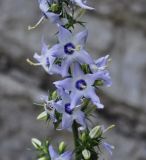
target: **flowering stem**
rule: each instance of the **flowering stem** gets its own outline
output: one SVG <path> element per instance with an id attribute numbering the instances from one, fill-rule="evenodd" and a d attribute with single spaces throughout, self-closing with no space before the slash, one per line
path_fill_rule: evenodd
<path id="1" fill-rule="evenodd" d="M 78 137 L 79 139 L 78 134 L 78 129 L 77 124 L 74 120 L 72 127 L 73 135 L 74 140 L 75 152 L 75 160 L 79 160 L 78 157 L 77 151 L 78 143 Z"/>

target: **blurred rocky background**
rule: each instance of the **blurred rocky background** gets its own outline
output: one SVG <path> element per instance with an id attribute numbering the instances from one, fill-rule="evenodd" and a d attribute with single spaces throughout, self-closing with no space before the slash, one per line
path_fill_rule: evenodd
<path id="1" fill-rule="evenodd" d="M 113 82 L 113 86 L 103 91 L 101 95 L 102 102 L 105 104 L 105 110 L 98 112 L 96 121 L 107 126 L 114 123 L 117 127 L 108 134 L 108 141 L 115 145 L 116 149 L 114 150 L 113 157 L 108 159 L 117 160 L 146 160 L 146 87 L 145 83 L 146 79 L 146 0 L 93 0 L 89 3 L 96 8 L 96 12 L 87 12 L 84 18 L 88 23 L 89 34 L 88 43 L 88 51 L 92 52 L 94 57 L 99 57 L 107 54 L 111 54 L 112 62 L 110 66 Z M 52 89 L 51 82 L 57 77 L 48 76 L 42 68 L 29 66 L 26 62 L 26 58 L 32 58 L 34 51 L 40 52 L 42 33 L 48 34 L 48 40 L 52 43 L 54 39 L 53 35 L 57 29 L 51 23 L 46 22 L 36 29 L 32 31 L 27 31 L 27 26 L 36 22 L 41 16 L 40 12 L 38 8 L 37 0 L 25 1 L 27 0 L 0 0 L 0 160 L 31 160 L 35 158 L 30 141 L 33 136 L 41 139 L 50 137 L 55 139 L 58 134 L 61 140 L 63 136 L 70 142 L 70 134 L 61 133 L 54 134 L 52 127 L 48 127 L 47 124 L 37 121 L 36 117 L 40 110 L 31 104 L 39 97 L 37 96 L 47 93 L 48 89 Z"/>

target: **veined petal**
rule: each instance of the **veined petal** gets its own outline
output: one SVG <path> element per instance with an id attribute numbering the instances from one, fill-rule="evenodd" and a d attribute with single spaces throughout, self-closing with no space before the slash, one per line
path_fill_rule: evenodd
<path id="1" fill-rule="evenodd" d="M 60 159 L 61 158 L 64 160 L 71 160 L 72 158 L 72 152 L 68 151 L 67 151 L 60 155 Z"/>
<path id="2" fill-rule="evenodd" d="M 83 71 L 82 71 L 80 66 L 79 63 L 73 63 L 72 66 L 71 70 L 72 68 L 72 76 L 75 77 L 83 76 L 84 75 Z"/>
<path id="3" fill-rule="evenodd" d="M 58 102 L 54 104 L 54 106 L 57 111 L 57 112 L 62 113 L 66 112 L 65 111 L 63 103 L 62 105 L 62 101 L 63 100 L 59 101 Z"/>
<path id="4" fill-rule="evenodd" d="M 39 0 L 39 8 L 40 8 L 42 12 L 46 13 L 49 9 L 48 1 L 46 0 Z"/>
<path id="5" fill-rule="evenodd" d="M 76 93 L 72 92 L 71 95 L 71 103 L 70 108 L 72 108 L 72 109 L 76 107 L 79 101 L 82 96 L 82 94 L 78 92 L 74 92 Z"/>
<path id="6" fill-rule="evenodd" d="M 95 61 L 95 65 L 96 64 L 98 68 L 103 67 L 107 65 L 107 60 L 108 62 L 109 55 L 107 55 L 105 56 L 100 58 Z"/>
<path id="7" fill-rule="evenodd" d="M 66 113 L 64 113 L 62 119 L 62 127 L 63 129 L 67 129 L 71 127 L 73 122 L 73 120 L 71 116 L 72 115 L 70 115 Z"/>
<path id="8" fill-rule="evenodd" d="M 59 88 L 64 88 L 66 90 L 70 91 L 72 87 L 72 79 L 70 78 L 66 78 L 66 79 L 59 81 L 54 82 L 53 85 L 54 83 L 56 87 Z"/>
<path id="9" fill-rule="evenodd" d="M 43 58 L 39 55 L 37 54 L 39 53 L 35 53 L 33 57 L 40 63 L 42 59 Z"/>
<path id="10" fill-rule="evenodd" d="M 65 44 L 71 41 L 72 37 L 72 35 L 70 31 L 61 26 L 59 26 L 59 30 L 58 37 L 59 41 L 61 44 Z"/>
<path id="11" fill-rule="evenodd" d="M 73 41 L 75 44 L 76 45 L 81 45 L 83 48 L 85 44 L 87 39 L 88 34 L 88 30 L 84 30 L 84 31 L 77 33 L 74 37 Z"/>
<path id="12" fill-rule="evenodd" d="M 94 87 L 92 87 L 89 89 L 88 90 L 86 93 L 86 98 L 90 98 L 93 104 L 94 104 L 98 107 L 96 108 L 103 109 L 104 108 L 103 104 L 100 103 L 100 100 L 98 96 L 96 95 Z"/>
<path id="13" fill-rule="evenodd" d="M 112 154 L 112 152 L 115 147 L 112 145 L 106 142 L 103 142 L 103 144 L 104 148 L 108 151 L 111 156 Z"/>
<path id="14" fill-rule="evenodd" d="M 84 64 L 92 64 L 93 63 L 93 59 L 91 57 L 85 50 L 81 50 L 80 52 L 79 50 L 79 54 L 77 51 L 76 55 L 76 59 L 79 63 Z"/>
<path id="15" fill-rule="evenodd" d="M 54 159 L 58 157 L 59 156 L 52 146 L 51 144 L 49 147 L 49 151 L 51 159 Z"/>
<path id="16" fill-rule="evenodd" d="M 75 108 L 74 115 L 73 116 L 77 123 L 78 123 L 83 126 L 85 126 L 85 117 L 84 113 L 77 108 L 76 110 Z"/>
<path id="17" fill-rule="evenodd" d="M 69 69 L 69 68 L 72 62 L 69 60 L 63 60 L 62 63 L 62 72 L 61 73 L 62 77 L 70 76 L 69 75 L 69 71 L 68 73 Z"/>
<path id="18" fill-rule="evenodd" d="M 61 24 L 59 23 L 61 23 L 60 16 L 59 14 L 56 14 L 52 12 L 46 12 L 45 14 L 50 20 L 50 22 L 55 23 Z"/>
<path id="19" fill-rule="evenodd" d="M 88 6 L 83 3 L 82 0 L 73 0 L 76 4 L 82 8 L 90 10 L 94 10 L 94 8 Z"/>

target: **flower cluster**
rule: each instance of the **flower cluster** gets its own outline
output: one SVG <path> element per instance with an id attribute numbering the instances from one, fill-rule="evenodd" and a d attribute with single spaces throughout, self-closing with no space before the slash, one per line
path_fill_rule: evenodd
<path id="1" fill-rule="evenodd" d="M 83 23 L 75 18 L 75 12 L 80 6 L 82 10 L 85 9 L 93 10 L 93 8 L 86 5 L 84 1 L 80 0 L 38 0 L 40 9 L 43 15 L 41 19 L 48 19 L 57 26 L 58 31 L 57 34 L 58 39 L 58 43 L 50 47 L 43 39 L 41 54 L 35 53 L 34 58 L 37 62 L 35 63 L 31 62 L 28 58 L 28 62 L 33 65 L 42 66 L 47 73 L 51 75 L 54 74 L 59 74 L 64 79 L 53 83 L 57 88 L 54 92 L 50 92 L 49 95 L 43 96 L 41 98 L 41 103 L 40 105 L 44 107 L 43 112 L 36 118 L 43 120 L 51 120 L 53 123 L 56 129 L 63 129 L 72 130 L 74 135 L 75 147 L 75 154 L 76 160 L 87 159 L 87 160 L 92 159 L 93 155 L 97 160 L 99 155 L 99 151 L 95 150 L 95 146 L 99 147 L 100 143 L 111 153 L 112 146 L 105 142 L 102 142 L 104 132 L 101 127 L 97 127 L 89 131 L 88 123 L 89 115 L 92 111 L 95 105 L 97 109 L 103 109 L 104 105 L 101 103 L 100 99 L 97 94 L 100 88 L 104 86 L 108 87 L 111 86 L 111 78 L 108 69 L 109 55 L 104 56 L 104 57 L 94 60 L 85 48 L 86 41 L 88 36 L 88 31 L 86 28 L 82 31 L 76 34 L 74 34 L 72 29 L 75 24 L 79 24 L 83 25 Z M 40 154 L 39 160 L 68 160 L 72 159 L 73 152 L 65 151 L 64 147 L 58 154 L 49 143 L 46 144 L 47 148 L 45 153 Z M 33 139 L 33 145 L 42 152 L 45 147 L 42 144 L 39 140 Z M 78 132 L 81 127 L 84 130 L 82 132 L 78 133 Z M 40 22 L 30 28 L 35 28 Z M 81 10 L 77 16 L 81 15 Z"/>

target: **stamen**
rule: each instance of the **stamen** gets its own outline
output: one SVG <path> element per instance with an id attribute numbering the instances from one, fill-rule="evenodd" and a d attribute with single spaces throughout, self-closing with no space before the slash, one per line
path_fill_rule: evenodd
<path id="1" fill-rule="evenodd" d="M 26 59 L 27 63 L 29 63 L 31 65 L 36 66 L 40 66 L 42 64 L 33 62 L 29 59 Z"/>
<path id="2" fill-rule="evenodd" d="M 28 30 L 31 30 L 36 28 L 40 25 L 43 20 L 44 20 L 45 16 L 42 16 L 38 22 L 33 26 L 28 26 Z"/>

